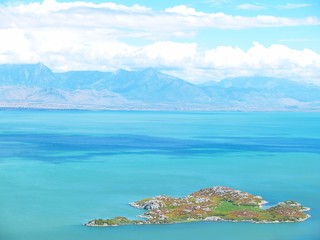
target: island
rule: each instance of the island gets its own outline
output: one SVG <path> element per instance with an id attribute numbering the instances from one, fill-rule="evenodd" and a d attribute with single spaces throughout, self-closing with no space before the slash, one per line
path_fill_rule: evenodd
<path id="1" fill-rule="evenodd" d="M 140 215 L 141 220 L 132 220 L 125 217 L 117 217 L 110 219 L 94 219 L 83 225 L 86 226 L 112 226 L 146 224 L 166 224 L 192 222 L 207 221 L 224 221 L 241 222 L 264 223 L 302 222 L 311 216 L 305 213 L 309 209 L 294 201 L 284 201 L 268 208 L 264 207 L 265 201 L 261 197 L 227 187 L 220 186 L 201 189 L 182 198 L 177 198 L 161 195 L 150 198 L 143 199 L 130 204 L 132 207 L 139 208 L 146 210 L 144 214 Z"/>

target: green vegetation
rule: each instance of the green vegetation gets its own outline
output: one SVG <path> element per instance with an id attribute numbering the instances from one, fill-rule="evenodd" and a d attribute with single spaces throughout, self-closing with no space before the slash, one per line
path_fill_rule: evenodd
<path id="1" fill-rule="evenodd" d="M 219 214 L 225 215 L 234 211 L 240 211 L 238 210 L 248 211 L 259 212 L 264 211 L 259 207 L 255 206 L 239 205 L 235 205 L 235 204 L 231 202 L 221 201 L 217 207 L 213 210 L 217 213 L 221 213 Z"/>
<path id="2" fill-rule="evenodd" d="M 107 220 L 101 219 L 97 219 L 92 221 L 92 225 L 93 224 L 97 226 L 116 226 L 123 225 L 136 224 L 140 224 L 144 222 L 141 220 L 130 220 L 124 217 L 119 216 L 112 219 L 105 219 Z"/>
<path id="3" fill-rule="evenodd" d="M 264 202 L 261 197 L 252 195 L 248 193 L 225 187 L 214 187 L 200 190 L 189 195 L 183 198 L 174 198 L 162 195 L 151 198 L 147 198 L 130 204 L 134 207 L 147 210 L 142 216 L 146 220 L 131 220 L 124 217 L 118 217 L 111 219 L 99 219 L 93 220 L 86 224 L 88 226 L 114 226 L 134 224 L 165 224 L 182 222 L 203 221 L 246 221 L 263 223 L 270 222 L 294 222 L 303 221 L 309 217 L 305 212 L 309 210 L 298 203 L 293 201 L 288 201 L 280 203 L 273 207 L 266 209 L 261 208 Z"/>

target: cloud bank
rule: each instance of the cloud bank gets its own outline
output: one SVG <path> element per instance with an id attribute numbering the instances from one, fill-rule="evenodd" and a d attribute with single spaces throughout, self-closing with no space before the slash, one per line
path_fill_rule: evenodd
<path id="1" fill-rule="evenodd" d="M 43 62 L 57 71 L 63 71 L 80 69 L 115 70 L 120 68 L 131 69 L 140 69 L 148 67 L 156 67 L 190 81 L 197 82 L 208 80 L 217 80 L 227 77 L 243 75 L 264 75 L 306 80 L 320 83 L 320 54 L 307 49 L 299 51 L 283 45 L 264 46 L 255 41 L 250 48 L 245 50 L 232 46 L 220 46 L 210 49 L 204 49 L 191 39 L 200 29 L 235 29 L 277 27 L 309 25 L 319 25 L 320 21 L 317 17 L 297 18 L 287 18 L 271 16 L 262 16 L 248 17 L 227 15 L 223 13 L 209 13 L 201 12 L 183 5 L 171 7 L 159 12 L 140 5 L 127 6 L 113 3 L 104 3 L 98 4 L 86 2 L 77 2 L 59 3 L 53 0 L 47 0 L 42 3 L 36 3 L 0 6 L 0 63 L 18 63 Z M 145 43 L 134 44 L 134 40 L 128 43 L 128 39 L 144 39 Z"/>
<path id="2" fill-rule="evenodd" d="M 260 10 L 269 8 L 278 9 L 295 9 L 309 7 L 313 5 L 311 4 L 307 4 L 303 3 L 303 4 L 292 3 L 288 3 L 284 5 L 277 5 L 263 4 L 256 2 L 258 3 L 252 4 L 250 4 L 246 3 L 238 5 L 237 8 L 243 10 Z"/>

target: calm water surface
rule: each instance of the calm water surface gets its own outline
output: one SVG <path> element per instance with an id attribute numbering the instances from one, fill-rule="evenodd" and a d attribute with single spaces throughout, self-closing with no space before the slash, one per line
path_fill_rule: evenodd
<path id="1" fill-rule="evenodd" d="M 1 240 L 158 240 L 168 239 L 177 240 L 209 239 L 230 240 L 320 240 L 320 234 L 320 125 L 320 113 L 203 113 L 71 111 L 11 111 L 0 110 L 0 236 Z M 268 224 L 230 223 L 213 222 L 149 226 L 131 226 L 107 228 L 89 228 L 81 225 L 94 218 L 109 218 L 122 215 L 134 218 L 142 212 L 129 206 L 127 203 L 146 197 L 162 194 L 177 196 L 182 196 L 202 188 L 218 185 L 228 186 L 262 196 L 271 205 L 281 201 L 293 199 L 312 209 L 310 213 L 313 217 L 302 223 Z"/>

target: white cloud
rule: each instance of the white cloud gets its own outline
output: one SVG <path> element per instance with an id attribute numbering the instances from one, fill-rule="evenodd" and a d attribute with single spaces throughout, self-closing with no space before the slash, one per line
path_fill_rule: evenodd
<path id="1" fill-rule="evenodd" d="M 224 72 L 224 77 L 230 77 L 242 75 L 263 75 L 277 77 L 282 77 L 299 80 L 300 79 L 316 82 L 320 85 L 320 75 L 318 72 L 320 69 L 320 55 L 315 52 L 308 49 L 298 50 L 291 49 L 284 45 L 276 44 L 266 47 L 256 42 L 254 42 L 252 47 L 246 51 L 236 47 L 221 46 L 205 52 L 205 61 L 204 63 L 207 68 L 210 68 Z"/>
<path id="2" fill-rule="evenodd" d="M 254 27 L 264 27 L 310 25 L 319 24 L 319 19 L 314 17 L 297 19 L 268 16 L 245 17 L 227 15 L 223 13 L 204 13 L 183 5 L 170 8 L 163 11 L 156 11 L 139 5 L 127 6 L 111 3 L 96 4 L 85 2 L 58 3 L 52 0 L 47 0 L 41 4 L 35 3 L 6 6 L 0 6 L 0 63 L 19 63 L 42 62 L 57 71 L 96 69 L 96 70 L 139 69 L 152 66 L 162 69 L 191 81 L 217 80 L 227 77 L 243 75 L 264 75 L 316 81 L 320 82 L 320 58 L 319 54 L 307 49 L 301 51 L 288 48 L 284 45 L 274 45 L 267 47 L 255 42 L 250 49 L 246 50 L 231 46 L 221 46 L 211 49 L 204 49 L 191 39 L 200 28 L 230 28 L 234 29 Z M 128 44 L 127 38 L 149 39 L 143 44 Z M 190 39 L 181 42 L 181 37 Z M 177 36 L 180 41 L 172 40 Z"/>
<path id="3" fill-rule="evenodd" d="M 284 5 L 279 5 L 277 6 L 278 8 L 289 9 L 302 8 L 311 6 L 311 4 L 296 4 L 288 3 Z"/>
<path id="4" fill-rule="evenodd" d="M 5 36 L 0 39 L 0 63 L 35 62 L 42 62 L 57 71 L 78 70 L 84 70 L 88 69 L 112 71 L 120 68 L 131 69 L 141 69 L 149 67 L 154 67 L 166 70 L 167 72 L 194 82 L 199 82 L 209 80 L 219 80 L 227 77 L 261 75 L 294 79 L 298 80 L 315 82 L 320 84 L 320 54 L 308 49 L 296 50 L 281 44 L 275 44 L 267 47 L 256 42 L 247 50 L 231 46 L 220 46 L 210 49 L 200 49 L 196 43 L 183 43 L 168 41 L 159 41 L 141 46 L 132 45 L 115 40 L 106 39 L 97 41 L 89 34 L 81 39 L 76 34 L 63 31 L 56 37 L 58 33 L 46 32 L 31 34 L 18 29 L 0 30 L 0 35 Z"/>
<path id="5" fill-rule="evenodd" d="M 205 13 L 196 11 L 196 9 L 187 7 L 188 6 L 182 5 L 178 5 L 180 6 L 173 6 L 175 7 L 165 9 L 166 12 L 171 13 L 175 13 L 183 15 L 188 15 L 201 16 L 205 16 Z"/>
<path id="6" fill-rule="evenodd" d="M 158 62 L 157 66 L 158 65 L 170 66 L 183 67 L 187 62 L 192 60 L 196 55 L 197 51 L 197 44 L 193 43 L 178 43 L 166 41 L 161 41 L 147 46 L 141 49 L 143 55 L 145 55 L 149 61 L 153 62 L 154 61 Z"/>
<path id="7" fill-rule="evenodd" d="M 0 29 L 0 62 L 4 63 L 8 61 L 8 62 L 21 61 L 29 61 L 34 59 L 38 59 L 38 57 L 36 53 L 32 50 L 32 43 L 23 30 L 14 28 L 12 29 Z"/>
<path id="8" fill-rule="evenodd" d="M 237 6 L 238 9 L 247 10 L 260 10 L 265 9 L 265 7 L 257 4 L 242 4 Z"/>
<path id="9" fill-rule="evenodd" d="M 253 4 L 245 3 L 237 6 L 238 9 L 245 10 L 262 10 L 267 8 L 290 9 L 302 8 L 312 6 L 311 4 L 298 4 L 288 3 L 284 5 L 274 5 L 257 3 Z"/>
<path id="10" fill-rule="evenodd" d="M 217 5 L 219 5 L 224 4 L 229 2 L 231 0 L 207 0 L 206 3 Z"/>
<path id="11" fill-rule="evenodd" d="M 5 28 L 15 26 L 21 28 L 40 28 L 45 27 L 58 28 L 61 26 L 81 29 L 90 28 L 116 29 L 119 31 L 126 28 L 131 35 L 133 32 L 141 34 L 147 32 L 154 36 L 158 36 L 169 35 L 173 32 L 182 31 L 193 31 L 205 28 L 234 29 L 288 26 L 315 25 L 320 25 L 320 21 L 317 17 L 301 18 L 290 18 L 270 16 L 264 16 L 248 17 L 228 15 L 223 13 L 210 13 L 200 12 L 195 9 L 183 5 L 171 7 L 163 11 L 157 11 L 138 5 L 128 6 L 112 3 L 104 3 L 98 4 L 86 2 L 74 2 L 62 3 L 51 0 L 47 0 L 42 3 L 32 3 L 0 7 L 0 27 Z"/>
<path id="12" fill-rule="evenodd" d="M 90 2 L 74 1 L 76 2 L 58 2 L 54 0 L 45 0 L 41 3 L 35 3 L 23 4 L 13 5 L 9 6 L 9 8 L 18 10 L 21 13 L 36 13 L 41 14 L 45 13 L 63 11 L 77 8 L 100 9 L 117 11 L 130 12 L 147 12 L 152 9 L 136 4 L 129 7 L 124 5 L 109 2 L 103 3 L 98 4 Z"/>

